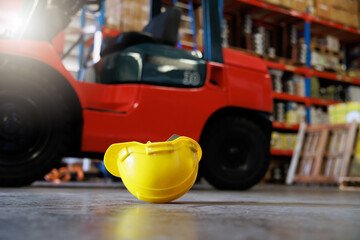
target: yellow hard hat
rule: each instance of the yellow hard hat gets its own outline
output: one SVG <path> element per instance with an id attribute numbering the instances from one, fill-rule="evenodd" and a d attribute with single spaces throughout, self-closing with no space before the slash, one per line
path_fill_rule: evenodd
<path id="1" fill-rule="evenodd" d="M 200 145 L 194 140 L 190 138 L 182 136 L 170 141 L 143 144 L 138 142 L 132 142 L 113 144 L 106 151 L 104 159 L 105 166 L 110 173 L 117 177 L 121 177 L 124 184 L 129 191 L 137 198 L 144 201 L 156 203 L 163 203 L 175 200 L 184 195 L 193 185 L 197 176 L 199 163 L 202 153 Z"/>

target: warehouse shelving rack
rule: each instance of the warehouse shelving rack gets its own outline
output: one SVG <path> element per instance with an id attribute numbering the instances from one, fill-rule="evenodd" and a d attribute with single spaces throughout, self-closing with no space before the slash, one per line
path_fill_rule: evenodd
<path id="1" fill-rule="evenodd" d="M 315 76 L 330 81 L 335 81 L 341 83 L 355 85 L 360 85 L 360 79 L 331 72 L 314 70 L 311 65 L 311 39 L 312 35 L 324 35 L 331 34 L 338 38 L 342 42 L 346 44 L 360 42 L 360 29 L 344 25 L 333 21 L 320 18 L 309 13 L 309 10 L 305 13 L 264 2 L 257 0 L 235 0 L 232 4 L 225 7 L 225 10 L 246 7 L 248 12 L 253 13 L 262 12 L 264 19 L 276 18 L 280 16 L 282 20 L 287 20 L 291 22 L 303 22 L 303 34 L 306 46 L 306 63 L 302 66 L 286 62 L 278 62 L 268 58 L 264 58 L 264 62 L 269 69 L 275 69 L 302 75 L 305 77 L 305 96 L 300 96 L 283 93 L 273 92 L 273 99 L 279 101 L 303 103 L 306 107 L 306 119 L 307 123 L 311 124 L 310 119 L 310 106 L 327 106 L 340 102 L 331 100 L 315 98 L 311 97 L 311 84 L 310 77 Z M 273 122 L 273 128 L 281 131 L 285 131 L 293 132 L 299 129 L 299 124 L 291 125 L 280 122 Z M 271 149 L 271 155 L 276 156 L 292 156 L 293 151 L 289 150 Z"/>

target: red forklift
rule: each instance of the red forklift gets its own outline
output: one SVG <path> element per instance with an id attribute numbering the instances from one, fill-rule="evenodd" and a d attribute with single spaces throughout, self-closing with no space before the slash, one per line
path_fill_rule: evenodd
<path id="1" fill-rule="evenodd" d="M 1 37 L 0 42 L 0 187 L 25 186 L 43 177 L 65 157 L 78 157 L 101 158 L 110 144 L 128 141 L 151 142 L 163 141 L 173 134 L 191 137 L 199 142 L 203 150 L 203 157 L 200 163 L 200 174 L 211 184 L 219 189 L 246 190 L 258 183 L 264 176 L 268 168 L 269 160 L 271 130 L 272 92 L 270 75 L 261 59 L 229 48 L 222 48 L 220 11 L 221 0 L 202 0 L 204 47 L 202 53 L 177 48 L 181 10 L 174 5 L 162 13 L 162 1 L 151 0 L 151 19 L 142 32 L 124 32 L 118 36 L 101 51 L 101 60 L 88 69 L 84 81 L 76 81 L 65 67 L 50 41 L 66 27 L 74 14 L 86 4 L 96 4 L 101 6 L 101 1 L 89 0 L 61 0 L 57 1 L 31 0 L 25 2 L 24 23 L 15 38 Z"/>

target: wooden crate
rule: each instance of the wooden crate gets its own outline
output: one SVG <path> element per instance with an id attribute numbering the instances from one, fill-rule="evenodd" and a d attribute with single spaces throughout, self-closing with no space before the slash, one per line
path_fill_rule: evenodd
<path id="1" fill-rule="evenodd" d="M 332 184 L 339 183 L 339 179 L 346 176 L 350 160 L 354 147 L 354 143 L 356 135 L 357 126 L 356 122 L 346 124 L 328 124 L 312 126 L 306 126 L 305 124 L 301 124 L 295 149 L 291 162 L 287 177 L 286 183 L 290 184 L 294 182 L 311 183 L 323 183 Z"/>

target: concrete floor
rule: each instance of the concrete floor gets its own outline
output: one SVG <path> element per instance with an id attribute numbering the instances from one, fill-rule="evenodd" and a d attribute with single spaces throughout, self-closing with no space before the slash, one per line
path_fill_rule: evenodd
<path id="1" fill-rule="evenodd" d="M 0 239 L 25 239 L 29 240 L 58 239 L 72 240 L 79 239 L 182 239 L 190 240 L 195 239 L 311 239 L 360 239 L 360 192 L 343 192 L 334 188 L 304 187 L 298 186 L 292 187 L 265 185 L 256 187 L 250 191 L 242 192 L 217 191 L 205 184 L 195 185 L 194 189 L 181 198 L 174 202 L 166 204 L 151 204 L 139 201 L 130 194 L 125 188 L 106 185 L 102 188 L 79 185 L 75 188 L 53 188 L 40 186 L 34 187 L 11 189 L 0 189 Z"/>

